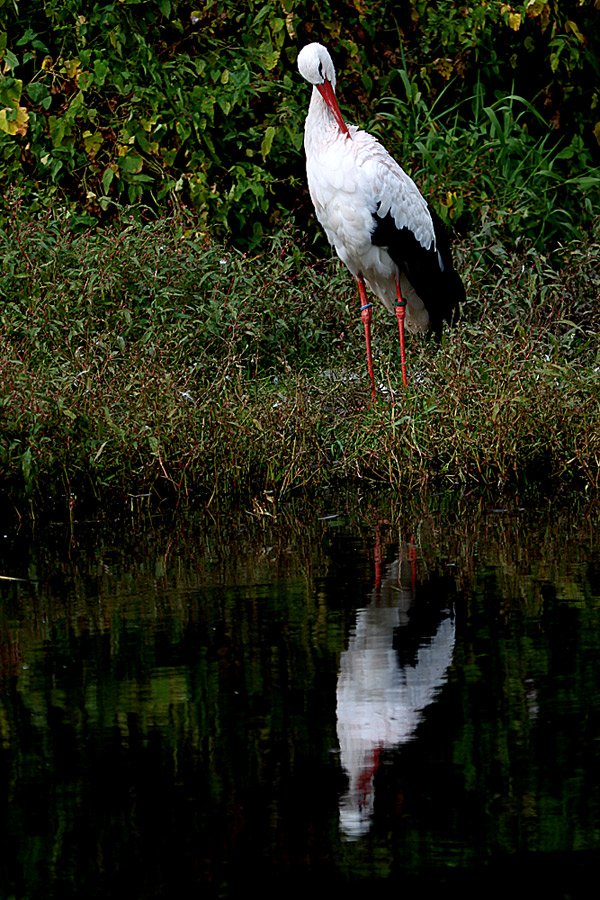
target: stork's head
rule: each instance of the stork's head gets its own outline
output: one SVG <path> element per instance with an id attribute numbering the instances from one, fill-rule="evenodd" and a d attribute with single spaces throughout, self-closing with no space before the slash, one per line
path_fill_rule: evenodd
<path id="1" fill-rule="evenodd" d="M 335 70 L 331 57 L 327 49 L 322 45 L 315 42 L 305 46 L 300 52 L 297 59 L 298 68 L 302 76 L 311 84 L 317 86 L 322 85 L 325 81 L 329 82 L 333 90 L 335 90 L 336 81 Z"/>
<path id="2" fill-rule="evenodd" d="M 336 79 L 334 66 L 330 54 L 324 46 L 316 42 L 307 45 L 300 51 L 297 61 L 299 72 L 306 80 L 316 88 L 330 110 L 343 134 L 350 135 L 336 99 L 335 92 Z"/>

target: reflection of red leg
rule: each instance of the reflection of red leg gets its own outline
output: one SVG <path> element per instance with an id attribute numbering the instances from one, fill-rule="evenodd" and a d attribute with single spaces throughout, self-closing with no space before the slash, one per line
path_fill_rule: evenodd
<path id="1" fill-rule="evenodd" d="M 373 806 L 373 801 L 374 787 L 373 780 L 379 765 L 380 756 L 383 745 L 378 745 L 372 752 L 371 760 L 362 765 L 357 785 L 357 797 L 360 811 L 364 809 L 372 810 Z"/>
<path id="2" fill-rule="evenodd" d="M 411 589 L 414 598 L 416 583 L 416 557 L 417 559 L 415 540 L 414 536 L 412 536 L 409 546 L 409 558 L 411 565 Z"/>
<path id="3" fill-rule="evenodd" d="M 373 367 L 371 345 L 371 305 L 368 301 L 366 295 L 366 290 L 363 276 L 360 272 L 357 279 L 358 281 L 361 304 L 361 316 L 364 326 L 368 368 L 372 386 L 372 398 L 376 399 L 375 385 Z"/>
<path id="4" fill-rule="evenodd" d="M 397 295 L 396 308 L 396 312 L 399 328 L 401 363 L 403 381 L 405 388 L 407 385 L 406 363 L 405 348 L 404 324 L 406 308 L 406 301 L 402 297 L 399 284 L 398 277 L 395 276 Z"/>
<path id="5" fill-rule="evenodd" d="M 381 591 L 382 571 L 383 566 L 382 557 L 380 537 L 379 530 L 376 533 L 376 541 L 374 553 L 375 569 L 375 591 Z"/>

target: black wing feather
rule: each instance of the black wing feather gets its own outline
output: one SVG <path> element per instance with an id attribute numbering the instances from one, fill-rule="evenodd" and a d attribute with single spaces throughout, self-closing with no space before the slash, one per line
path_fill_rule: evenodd
<path id="1" fill-rule="evenodd" d="M 458 321 L 459 306 L 465 299 L 465 290 L 460 277 L 454 268 L 448 234 L 440 218 L 434 211 L 430 210 L 434 228 L 436 249 L 432 247 L 426 251 L 407 227 L 398 229 L 390 212 L 384 217 L 374 214 L 375 226 L 371 239 L 374 244 L 385 249 L 408 280 L 425 305 L 429 315 L 433 331 L 439 336 L 442 330 L 444 321 L 451 323 Z M 441 267 L 439 257 L 443 260 Z"/>

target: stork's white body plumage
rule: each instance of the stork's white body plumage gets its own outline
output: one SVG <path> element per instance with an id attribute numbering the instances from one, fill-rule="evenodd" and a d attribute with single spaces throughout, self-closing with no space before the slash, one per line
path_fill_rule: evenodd
<path id="1" fill-rule="evenodd" d="M 448 244 L 428 206 L 416 185 L 374 136 L 344 122 L 335 95 L 335 70 L 329 53 L 321 44 L 313 43 L 303 48 L 298 57 L 299 72 L 314 86 L 305 126 L 305 145 L 308 185 L 317 216 L 337 254 L 358 280 L 365 310 L 364 283 L 368 285 L 390 311 L 398 314 L 402 351 L 404 320 L 413 331 L 441 330 L 443 320 L 450 320 L 465 291 L 453 267 Z M 368 353 L 370 359 L 370 308 L 364 319 Z M 368 359 L 372 379 L 372 362 Z"/>

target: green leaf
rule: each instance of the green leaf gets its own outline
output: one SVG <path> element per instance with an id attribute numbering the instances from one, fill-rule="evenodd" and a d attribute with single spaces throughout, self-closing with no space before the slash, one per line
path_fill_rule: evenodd
<path id="1" fill-rule="evenodd" d="M 22 454 L 21 461 L 21 466 L 25 483 L 27 485 L 29 485 L 31 479 L 32 463 L 32 457 L 31 448 L 29 448 Z"/>
<path id="2" fill-rule="evenodd" d="M 105 81 L 110 69 L 109 63 L 103 59 L 96 59 L 94 62 L 94 80 L 96 85 L 100 87 L 104 85 Z"/>
<path id="3" fill-rule="evenodd" d="M 142 170 L 143 164 L 143 159 L 136 152 L 131 152 L 119 158 L 118 163 L 119 167 L 125 172 L 129 174 L 137 174 Z"/>
<path id="4" fill-rule="evenodd" d="M 83 135 L 86 154 L 92 158 L 96 155 L 103 142 L 103 137 L 100 131 L 93 133 L 89 131 L 85 131 Z"/>
<path id="5" fill-rule="evenodd" d="M 270 152 L 273 142 L 274 137 L 277 129 L 273 126 L 268 126 L 261 144 L 261 152 L 264 161 Z"/>
<path id="6" fill-rule="evenodd" d="M 102 178 L 102 183 L 104 194 L 107 195 L 113 180 L 115 173 L 113 168 L 107 167 L 104 172 Z"/>
<path id="7" fill-rule="evenodd" d="M 39 82 L 32 82 L 27 87 L 27 93 L 34 104 L 41 104 L 48 94 L 47 86 Z"/>
<path id="8" fill-rule="evenodd" d="M 502 146 L 504 146 L 506 142 L 505 136 L 494 109 L 487 107 L 483 110 L 489 119 L 492 126 L 492 130 L 493 136 L 499 140 Z"/>
<path id="9" fill-rule="evenodd" d="M 48 120 L 49 131 L 53 144 L 54 148 L 60 148 L 63 143 L 65 136 L 69 134 L 70 130 L 67 122 L 64 116 L 50 116 Z"/>
<path id="10" fill-rule="evenodd" d="M 19 61 L 17 56 L 8 49 L 4 52 L 3 61 L 4 67 L 13 70 L 19 67 Z"/>
<path id="11" fill-rule="evenodd" d="M 22 80 L 16 79 L 9 77 L 0 77 L 0 105 L 4 107 L 14 107 L 18 106 L 22 93 L 23 84 Z"/>

